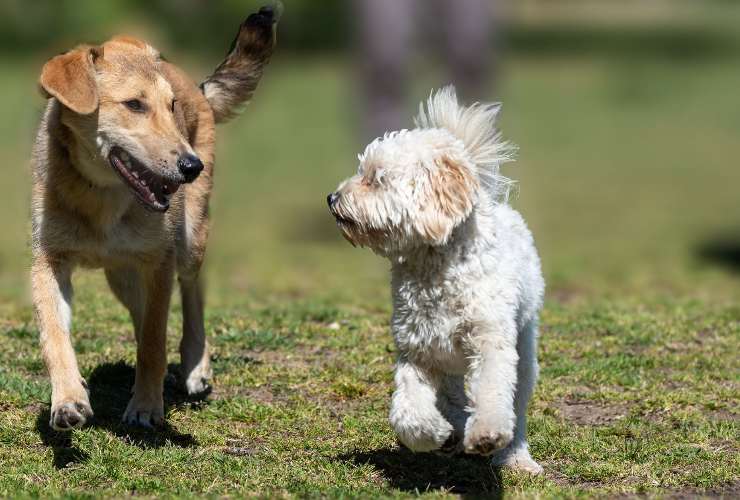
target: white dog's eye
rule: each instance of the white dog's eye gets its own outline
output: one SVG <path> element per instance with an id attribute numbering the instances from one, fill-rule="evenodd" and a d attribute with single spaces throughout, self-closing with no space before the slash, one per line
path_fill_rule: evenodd
<path id="1" fill-rule="evenodd" d="M 385 177 L 383 171 L 381 170 L 376 170 L 373 180 L 373 183 L 379 186 L 383 186 Z"/>
<path id="2" fill-rule="evenodd" d="M 367 186 L 371 186 L 375 184 L 379 184 L 381 176 L 379 173 L 377 168 L 374 168 L 369 171 L 365 172 L 361 183 Z"/>

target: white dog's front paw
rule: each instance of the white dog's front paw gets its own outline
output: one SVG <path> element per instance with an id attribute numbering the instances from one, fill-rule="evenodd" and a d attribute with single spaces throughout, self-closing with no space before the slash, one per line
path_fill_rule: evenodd
<path id="1" fill-rule="evenodd" d="M 162 397 L 149 397 L 151 398 L 139 397 L 135 394 L 129 402 L 126 410 L 123 415 L 122 420 L 125 424 L 149 428 L 160 426 L 164 423 L 164 405 Z"/>
<path id="2" fill-rule="evenodd" d="M 415 452 L 427 452 L 440 449 L 444 446 L 453 433 L 453 426 L 441 417 L 437 418 L 431 417 L 424 418 L 419 415 L 397 415 L 392 412 L 390 422 L 400 441 L 411 450 Z"/>
<path id="3" fill-rule="evenodd" d="M 507 422 L 497 422 L 492 419 L 486 418 L 480 418 L 475 414 L 467 422 L 463 444 L 466 453 L 471 454 L 478 454 L 486 456 L 509 445 L 513 439 L 513 425 L 506 425 Z"/>

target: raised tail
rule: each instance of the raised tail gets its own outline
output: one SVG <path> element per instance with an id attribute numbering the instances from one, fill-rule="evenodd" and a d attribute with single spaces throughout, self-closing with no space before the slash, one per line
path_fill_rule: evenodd
<path id="1" fill-rule="evenodd" d="M 199 86 L 212 108 L 216 123 L 223 123 L 236 116 L 251 98 L 271 57 L 276 42 L 276 28 L 280 13 L 281 4 L 274 6 L 266 6 L 251 15 L 242 23 L 225 59 Z"/>

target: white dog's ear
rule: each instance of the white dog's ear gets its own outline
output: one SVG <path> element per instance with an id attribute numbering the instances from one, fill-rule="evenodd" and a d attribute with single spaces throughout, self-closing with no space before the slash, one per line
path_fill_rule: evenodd
<path id="1" fill-rule="evenodd" d="M 46 95 L 55 97 L 66 107 L 79 114 L 91 114 L 98 108 L 98 96 L 94 70 L 94 61 L 102 55 L 102 47 L 88 47 L 78 48 L 52 58 L 44 66 L 39 81 L 41 88 Z"/>
<path id="2" fill-rule="evenodd" d="M 475 203 L 479 184 L 478 180 L 474 173 L 473 166 L 468 164 L 463 160 L 458 160 L 445 156 L 436 161 L 437 167 L 430 172 L 429 187 L 426 203 L 421 208 L 417 222 L 417 231 L 430 245 L 441 245 L 446 243 L 455 227 L 469 216 Z"/>

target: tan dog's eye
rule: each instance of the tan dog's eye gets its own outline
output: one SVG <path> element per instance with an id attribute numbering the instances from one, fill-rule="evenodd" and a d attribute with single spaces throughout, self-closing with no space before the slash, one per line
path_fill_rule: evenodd
<path id="1" fill-rule="evenodd" d="M 178 101 L 175 99 L 173 99 L 171 103 L 171 112 L 174 113 L 175 111 L 175 103 Z"/>
<path id="2" fill-rule="evenodd" d="M 144 112 L 145 110 L 145 105 L 138 99 L 131 99 L 123 102 L 129 110 L 136 112 Z"/>

